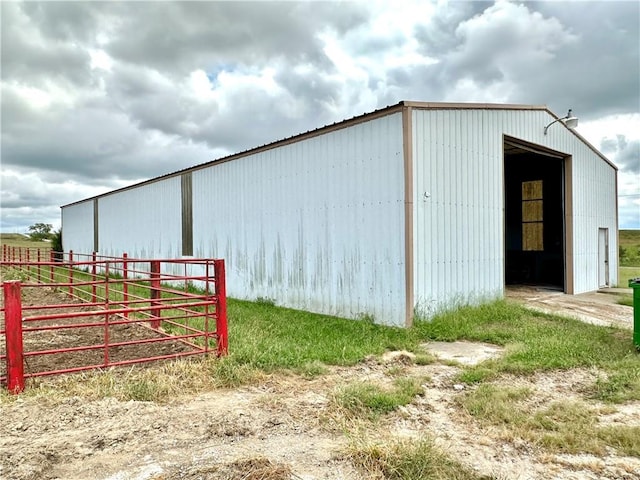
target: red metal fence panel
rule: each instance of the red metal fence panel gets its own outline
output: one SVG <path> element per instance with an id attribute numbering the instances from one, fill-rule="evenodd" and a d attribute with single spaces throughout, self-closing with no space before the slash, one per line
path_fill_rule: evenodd
<path id="1" fill-rule="evenodd" d="M 20 281 L 7 281 L 3 283 L 4 304 L 0 311 L 0 366 L 6 363 L 6 372 L 0 371 L 0 380 L 13 392 L 22 391 L 26 378 L 159 360 L 206 353 L 213 351 L 220 356 L 228 352 L 228 339 L 224 261 L 215 259 L 133 259 L 124 254 L 121 258 L 58 252 L 50 254 L 30 249 L 19 249 L 3 246 L 1 266 L 5 275 L 20 277 Z M 30 300 L 24 298 L 28 292 Z"/>

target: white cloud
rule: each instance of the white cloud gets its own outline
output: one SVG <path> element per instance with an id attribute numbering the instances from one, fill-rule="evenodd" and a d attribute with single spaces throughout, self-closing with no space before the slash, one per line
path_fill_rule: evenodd
<path id="1" fill-rule="evenodd" d="M 73 202 L 98 191 L 153 177 L 288 136 L 404 100 L 445 101 L 480 101 L 543 104 L 560 113 L 571 107 L 581 119 L 580 132 L 597 147 L 609 145 L 611 159 L 620 163 L 620 192 L 633 190 L 633 148 L 640 132 L 639 5 L 635 2 L 591 2 L 588 9 L 576 2 L 508 3 L 423 1 L 379 2 L 364 3 L 299 2 L 2 2 L 2 147 L 3 201 L 17 205 L 10 210 L 2 209 L 2 225 L 28 225 L 43 220 L 37 215 L 59 215 L 57 207 L 71 197 Z M 621 218 L 633 217 L 634 206 L 621 199 Z M 32 185 L 39 185 L 38 195 L 24 182 L 17 182 L 5 172 L 27 177 Z"/>
<path id="2" fill-rule="evenodd" d="M 615 138 L 619 135 L 623 135 L 628 138 L 640 139 L 640 111 L 636 113 L 607 115 L 595 120 L 580 121 L 578 128 L 579 133 L 598 149 L 603 139 L 610 139 Z M 574 109 L 574 113 L 581 114 Z"/>
<path id="3" fill-rule="evenodd" d="M 91 60 L 91 65 L 90 65 L 92 69 L 100 69 L 108 71 L 112 71 L 111 70 L 113 63 L 113 59 L 103 50 L 97 49 L 93 49 L 89 48 L 88 50 Z"/>
<path id="4" fill-rule="evenodd" d="M 618 177 L 618 194 L 619 220 L 620 228 L 640 228 L 640 112 L 632 114 L 622 114 L 605 116 L 599 119 L 580 123 L 578 130 L 590 143 L 601 150 L 619 168 Z"/>

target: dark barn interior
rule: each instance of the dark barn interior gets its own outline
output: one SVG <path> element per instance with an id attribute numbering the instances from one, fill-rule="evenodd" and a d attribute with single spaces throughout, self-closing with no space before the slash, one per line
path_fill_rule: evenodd
<path id="1" fill-rule="evenodd" d="M 564 253 L 565 249 L 564 208 L 564 159 L 559 155 L 537 151 L 528 147 L 505 141 L 504 148 L 505 212 L 505 239 L 506 269 L 505 276 L 506 284 L 540 285 L 565 290 L 565 270 Z"/>

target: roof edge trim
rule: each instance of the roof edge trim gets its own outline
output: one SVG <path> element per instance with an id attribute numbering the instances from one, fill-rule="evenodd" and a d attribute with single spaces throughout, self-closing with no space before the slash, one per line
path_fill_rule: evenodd
<path id="1" fill-rule="evenodd" d="M 421 109 L 484 109 L 507 110 L 549 110 L 546 105 L 507 104 L 485 103 L 444 102 L 428 102 L 404 101 L 400 103 L 405 106 Z"/>

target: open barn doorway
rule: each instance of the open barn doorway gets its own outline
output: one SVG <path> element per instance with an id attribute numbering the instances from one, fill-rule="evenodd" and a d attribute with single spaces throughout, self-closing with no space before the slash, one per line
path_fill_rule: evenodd
<path id="1" fill-rule="evenodd" d="M 570 158 L 563 154 L 510 137 L 504 138 L 505 253 L 505 285 L 533 285 L 556 289 L 569 293 L 572 288 L 568 287 L 567 276 L 567 227 L 565 223 L 566 201 L 566 179 Z"/>

